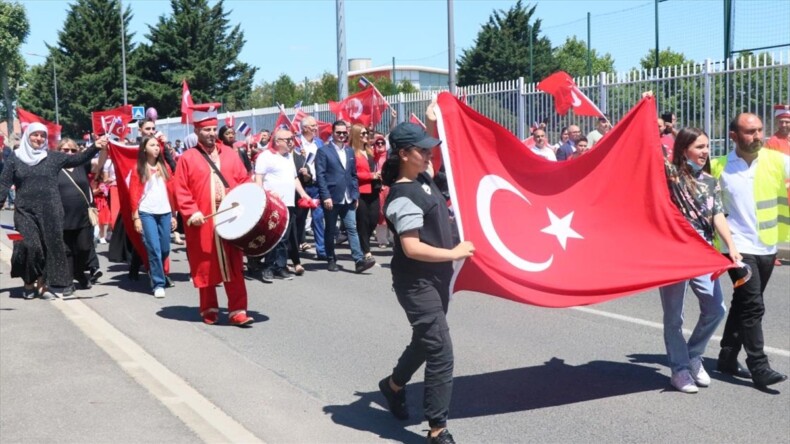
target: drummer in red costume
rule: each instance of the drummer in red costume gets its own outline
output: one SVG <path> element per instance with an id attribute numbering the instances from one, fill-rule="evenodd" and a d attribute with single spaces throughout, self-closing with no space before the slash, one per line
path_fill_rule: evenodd
<path id="1" fill-rule="evenodd" d="M 213 219 L 204 217 L 215 213 L 226 193 L 238 185 L 250 181 L 250 177 L 236 152 L 217 143 L 217 111 L 219 103 L 193 105 L 193 119 L 198 146 L 184 152 L 179 161 L 175 176 L 175 193 L 178 208 L 185 221 L 185 233 L 187 241 L 187 253 L 193 284 L 199 289 L 201 317 L 206 324 L 215 324 L 218 319 L 218 305 L 216 285 L 223 282 L 228 299 L 229 324 L 240 326 L 251 324 L 254 320 L 247 315 L 247 292 L 243 272 L 243 252 L 220 238 L 215 233 Z"/>

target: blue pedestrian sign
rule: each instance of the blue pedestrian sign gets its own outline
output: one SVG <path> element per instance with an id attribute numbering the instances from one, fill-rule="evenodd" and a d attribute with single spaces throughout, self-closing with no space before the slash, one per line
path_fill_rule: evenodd
<path id="1" fill-rule="evenodd" d="M 132 109 L 132 119 L 137 121 L 146 119 L 145 118 L 145 111 L 144 106 L 133 106 Z"/>

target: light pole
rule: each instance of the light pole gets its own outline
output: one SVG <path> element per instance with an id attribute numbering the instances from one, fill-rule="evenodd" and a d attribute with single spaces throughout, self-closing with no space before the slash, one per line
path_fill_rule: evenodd
<path id="1" fill-rule="evenodd" d="M 52 62 L 53 76 L 54 94 L 55 112 L 55 116 L 56 124 L 59 124 L 59 113 L 58 94 L 57 83 L 56 66 L 54 58 L 50 61 Z M 40 57 L 47 60 L 47 57 L 39 54 L 31 53 L 25 53 L 32 56 Z"/>
<path id="2" fill-rule="evenodd" d="M 125 29 L 123 12 L 122 1 L 119 1 L 120 11 L 120 22 L 122 50 L 122 63 L 123 85 L 124 101 L 124 105 L 128 104 L 126 68 L 126 62 L 125 39 Z"/>

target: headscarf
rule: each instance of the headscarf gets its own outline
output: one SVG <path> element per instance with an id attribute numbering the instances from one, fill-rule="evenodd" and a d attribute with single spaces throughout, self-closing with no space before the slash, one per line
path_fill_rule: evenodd
<path id="1" fill-rule="evenodd" d="M 25 130 L 19 147 L 15 152 L 16 157 L 24 163 L 30 166 L 35 166 L 45 158 L 46 158 L 48 153 L 47 146 L 47 136 L 45 136 L 43 146 L 39 149 L 34 149 L 30 143 L 29 138 L 32 133 L 42 131 L 48 135 L 47 127 L 45 125 L 38 122 L 34 122 L 29 124 Z"/>
<path id="2" fill-rule="evenodd" d="M 193 133 L 190 133 L 185 137 L 183 142 L 184 144 L 184 150 L 186 150 L 194 147 L 197 146 L 198 140 L 197 135 Z"/>

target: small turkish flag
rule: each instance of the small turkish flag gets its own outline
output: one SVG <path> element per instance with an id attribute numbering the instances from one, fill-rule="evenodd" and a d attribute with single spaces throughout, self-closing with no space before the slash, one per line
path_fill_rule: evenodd
<path id="1" fill-rule="evenodd" d="M 367 127 L 377 125 L 382 119 L 383 112 L 389 105 L 384 98 L 375 87 L 364 90 L 348 97 L 340 102 L 329 101 L 330 110 L 340 119 L 351 123 L 352 124 L 359 123 Z"/>
<path id="2" fill-rule="evenodd" d="M 671 202 L 655 127 L 656 117 L 654 100 L 646 97 L 633 109 L 588 154 L 567 162 L 531 162 L 535 155 L 509 131 L 463 104 L 449 93 L 441 93 L 438 98 L 440 136 L 456 218 L 462 238 L 473 242 L 477 251 L 456 270 L 452 291 L 475 291 L 530 304 L 549 307 L 566 307 L 592 304 L 732 267 L 732 263 L 704 241 Z"/>
<path id="3" fill-rule="evenodd" d="M 426 129 L 426 125 L 413 113 L 411 113 L 410 116 L 409 121 L 412 123 L 419 125 L 424 129 Z"/>
<path id="4" fill-rule="evenodd" d="M 98 136 L 106 134 L 111 134 L 123 139 L 129 131 L 128 123 L 132 121 L 132 105 L 124 105 L 111 110 L 101 111 L 96 111 L 91 114 L 92 118 L 92 128 L 94 133 Z"/>
<path id="5" fill-rule="evenodd" d="M 192 108 L 194 105 L 188 85 L 184 78 L 182 81 L 182 90 L 181 113 L 181 124 L 189 124 L 192 120 Z"/>
<path id="6" fill-rule="evenodd" d="M 566 115 L 569 109 L 573 108 L 575 114 L 578 115 L 598 117 L 604 117 L 603 112 L 585 95 L 581 92 L 569 74 L 563 71 L 558 71 L 545 79 L 537 85 L 537 89 L 548 93 L 554 96 L 556 112 L 561 115 Z"/>

